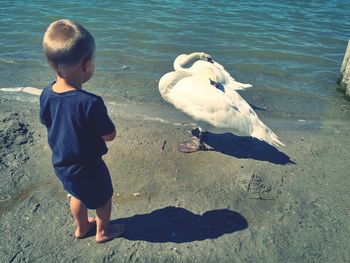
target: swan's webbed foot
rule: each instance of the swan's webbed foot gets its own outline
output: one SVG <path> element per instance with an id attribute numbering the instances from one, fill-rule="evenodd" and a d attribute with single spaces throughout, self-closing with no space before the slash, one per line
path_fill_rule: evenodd
<path id="1" fill-rule="evenodd" d="M 201 142 L 201 140 L 196 137 L 192 137 L 191 140 L 186 141 L 178 143 L 178 151 L 180 152 L 187 153 L 191 153 L 199 151 L 204 151 L 209 149 Z"/>

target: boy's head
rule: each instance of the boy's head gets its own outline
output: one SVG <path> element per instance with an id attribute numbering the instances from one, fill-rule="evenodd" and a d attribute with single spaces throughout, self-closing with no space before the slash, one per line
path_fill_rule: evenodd
<path id="1" fill-rule="evenodd" d="M 73 66 L 84 63 L 88 60 L 93 60 L 95 49 L 95 42 L 93 36 L 82 26 L 70 20 L 65 19 L 61 19 L 50 24 L 45 33 L 43 40 L 43 49 L 49 64 L 53 67 L 58 74 L 62 68 Z"/>

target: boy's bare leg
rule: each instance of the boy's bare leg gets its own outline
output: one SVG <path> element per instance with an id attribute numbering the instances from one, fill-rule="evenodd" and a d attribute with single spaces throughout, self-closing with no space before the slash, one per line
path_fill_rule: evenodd
<path id="1" fill-rule="evenodd" d="M 119 236 L 124 232 L 124 228 L 123 225 L 113 224 L 110 225 L 110 217 L 111 213 L 112 201 L 110 198 L 103 206 L 97 209 L 96 210 L 96 242 L 101 243 L 106 242 L 115 238 Z"/>
<path id="2" fill-rule="evenodd" d="M 70 199 L 70 206 L 73 217 L 77 226 L 77 228 L 75 232 L 75 237 L 80 238 L 84 238 L 86 234 L 90 231 L 94 224 L 95 219 L 93 218 L 88 218 L 88 212 L 86 206 L 78 199 L 72 196 Z"/>

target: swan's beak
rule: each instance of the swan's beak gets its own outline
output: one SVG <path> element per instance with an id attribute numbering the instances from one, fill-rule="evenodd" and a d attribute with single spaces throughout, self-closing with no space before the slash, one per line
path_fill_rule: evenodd
<path id="1" fill-rule="evenodd" d="M 207 60 L 208 62 L 213 64 L 214 62 L 211 57 L 208 57 Z"/>

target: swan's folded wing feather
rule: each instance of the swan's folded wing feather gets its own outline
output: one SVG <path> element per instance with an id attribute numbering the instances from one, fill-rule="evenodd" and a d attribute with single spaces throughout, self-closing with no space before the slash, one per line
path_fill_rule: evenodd
<path id="1" fill-rule="evenodd" d="M 231 126 L 233 121 L 239 119 L 241 114 L 237 105 L 233 102 L 231 98 L 227 96 L 220 90 L 211 85 L 208 81 L 194 77 L 189 77 L 181 80 L 173 87 L 169 93 L 169 102 L 173 104 L 178 109 L 189 115 L 196 120 L 205 121 L 216 127 L 226 127 L 227 125 Z"/>

